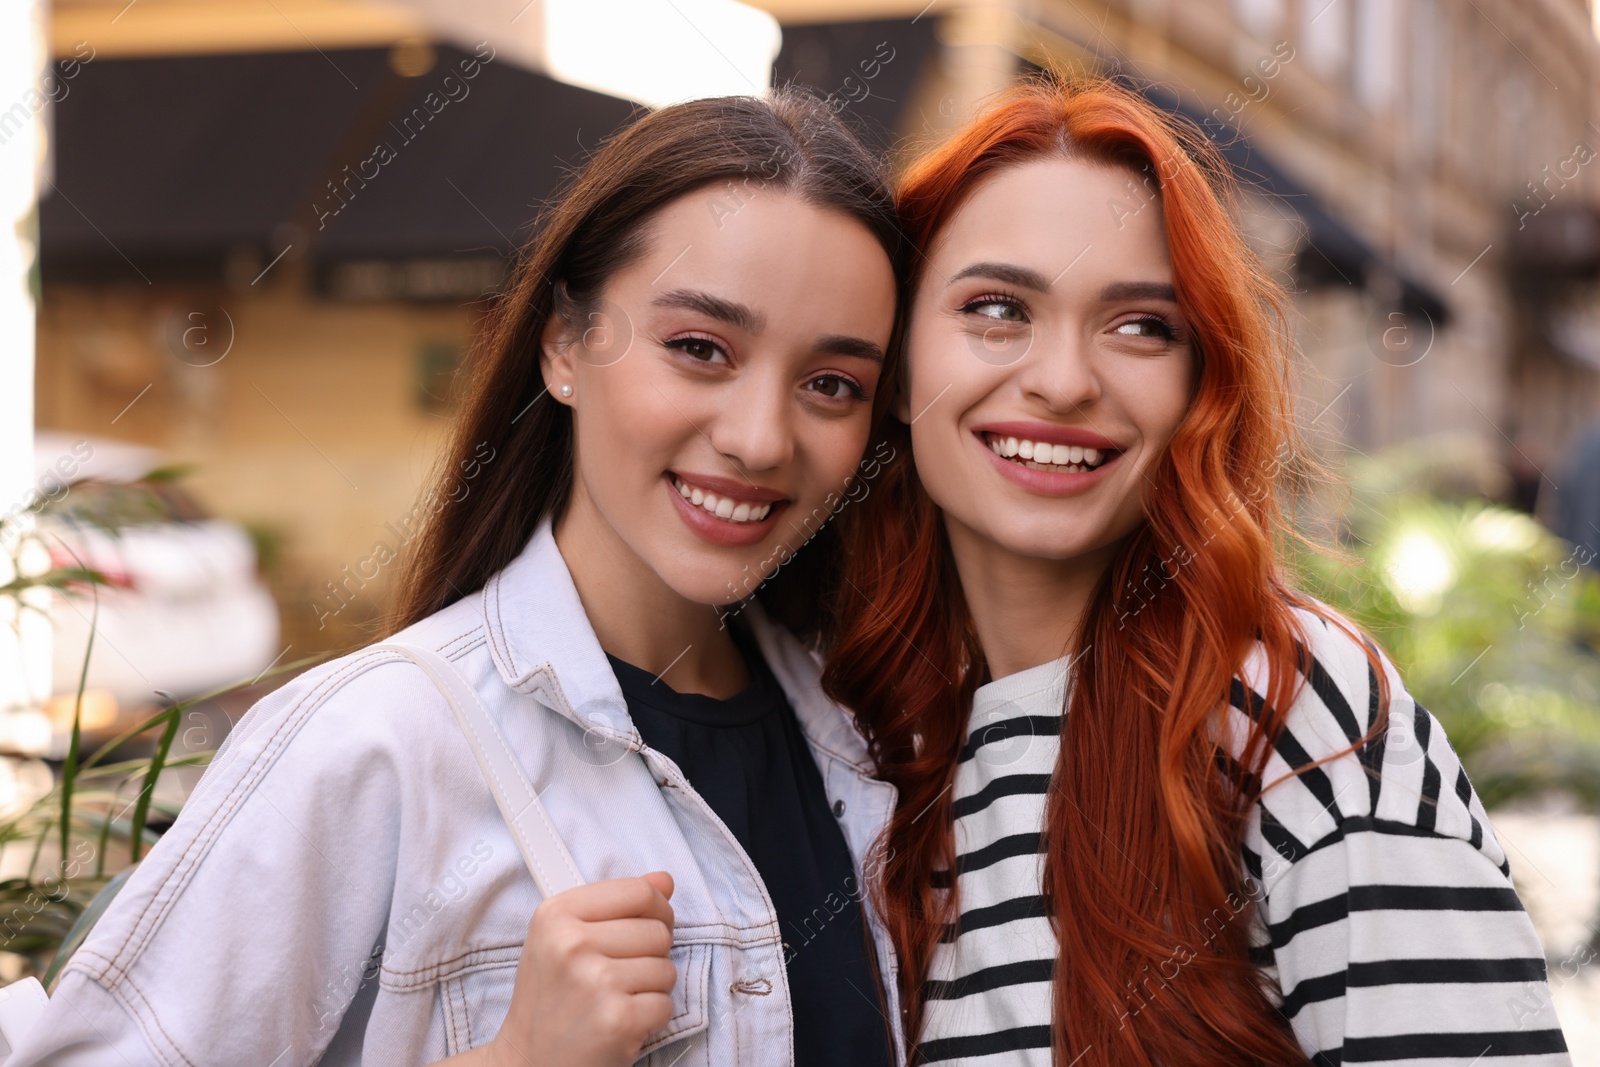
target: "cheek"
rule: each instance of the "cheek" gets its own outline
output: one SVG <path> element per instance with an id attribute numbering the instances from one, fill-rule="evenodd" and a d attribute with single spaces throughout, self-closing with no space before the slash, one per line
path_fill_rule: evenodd
<path id="1" fill-rule="evenodd" d="M 1140 430 L 1140 435 L 1151 447 L 1152 452 L 1160 450 L 1171 438 L 1187 413 L 1190 402 L 1190 360 L 1187 356 L 1131 365 L 1119 379 L 1116 386 L 1119 399 L 1125 410 L 1132 414 Z"/>
<path id="2" fill-rule="evenodd" d="M 642 365 L 625 369 L 622 365 L 596 369 L 577 382 L 580 392 L 577 437 L 581 463 L 593 479 L 618 480 L 613 476 L 648 465 L 652 476 L 668 464 L 686 436 L 695 432 L 683 413 L 676 409 L 666 385 L 649 377 Z"/>
<path id="3" fill-rule="evenodd" d="M 915 329 L 908 335 L 905 372 L 909 412 L 906 418 L 915 420 L 913 431 L 925 421 L 952 423 L 959 412 L 994 386 L 996 379 L 1005 373 L 1004 366 L 986 361 L 980 340 L 941 322 L 922 329 Z"/>
<path id="4" fill-rule="evenodd" d="M 814 473 L 815 481 L 808 489 L 818 495 L 840 491 L 853 476 L 852 485 L 861 480 L 860 464 L 868 443 L 871 425 L 870 411 L 863 404 L 860 411 L 846 418 L 821 422 L 806 430 L 797 450 L 810 458 L 810 468 Z"/>

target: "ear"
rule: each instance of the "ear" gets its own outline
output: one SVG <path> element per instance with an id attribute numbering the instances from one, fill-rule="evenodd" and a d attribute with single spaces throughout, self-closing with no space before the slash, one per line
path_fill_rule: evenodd
<path id="1" fill-rule="evenodd" d="M 540 357 L 541 369 L 547 392 L 556 402 L 571 406 L 573 402 L 572 396 L 562 396 L 562 386 L 570 386 L 569 394 L 576 388 L 573 346 L 580 340 L 574 334 L 569 323 L 558 311 L 553 309 L 540 335 Z"/>

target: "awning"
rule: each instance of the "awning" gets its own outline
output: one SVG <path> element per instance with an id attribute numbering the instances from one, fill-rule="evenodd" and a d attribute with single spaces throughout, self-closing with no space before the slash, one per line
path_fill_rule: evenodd
<path id="1" fill-rule="evenodd" d="M 493 279 L 557 184 L 633 112 L 626 102 L 559 83 L 483 55 L 443 47 L 403 54 L 377 49 L 96 60 L 82 66 L 55 112 L 55 178 L 40 202 L 44 282 L 250 282 L 282 255 L 310 259 L 314 278 L 325 287 L 365 283 L 367 296 L 459 297 Z M 387 283 L 375 285 L 373 264 L 388 265 Z"/>
<path id="2" fill-rule="evenodd" d="M 1220 123 L 1166 85 L 1145 84 L 1123 75 L 1120 79 L 1134 87 L 1163 109 L 1179 113 L 1203 129 L 1241 183 L 1298 217 L 1304 228 L 1304 244 L 1296 261 L 1296 281 L 1301 287 L 1392 285 L 1401 309 L 1423 313 L 1437 327 L 1447 324 L 1452 314 L 1447 303 L 1430 287 L 1391 264 L 1362 237 L 1330 211 L 1320 197 L 1287 174 L 1237 129 Z"/>

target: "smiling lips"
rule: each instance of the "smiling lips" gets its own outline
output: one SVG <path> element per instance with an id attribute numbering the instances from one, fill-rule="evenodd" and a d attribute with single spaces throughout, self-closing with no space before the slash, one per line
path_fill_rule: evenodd
<path id="1" fill-rule="evenodd" d="M 1047 496 L 1068 496 L 1086 491 L 1105 479 L 1126 450 L 1118 442 L 1086 430 L 1031 421 L 989 423 L 973 428 L 974 440 L 987 450 L 999 473 L 1025 490 Z"/>
<path id="2" fill-rule="evenodd" d="M 730 494 L 719 495 L 686 482 L 679 476 L 673 475 L 673 486 L 682 497 L 693 505 L 721 519 L 736 523 L 758 523 L 765 519 L 772 509 L 772 501 L 753 501 Z"/>
<path id="3" fill-rule="evenodd" d="M 746 481 L 707 475 L 666 471 L 661 478 L 676 511 L 691 531 L 713 544 L 730 547 L 755 545 L 769 537 L 775 527 L 778 515 L 789 503 L 788 498 L 778 491 L 755 486 Z"/>
<path id="4" fill-rule="evenodd" d="M 1114 453 L 1091 447 L 1051 443 L 984 432 L 984 441 L 994 453 L 1005 458 L 1017 460 L 1034 469 L 1043 470 L 1058 470 L 1073 473 L 1085 473 L 1096 468 Z"/>

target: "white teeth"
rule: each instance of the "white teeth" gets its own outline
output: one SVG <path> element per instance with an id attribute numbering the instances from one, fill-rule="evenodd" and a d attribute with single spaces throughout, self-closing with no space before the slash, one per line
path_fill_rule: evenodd
<path id="1" fill-rule="evenodd" d="M 1056 444 L 985 434 L 984 439 L 989 448 L 1002 457 L 1020 459 L 1025 465 L 1038 469 L 1046 469 L 1050 467 L 1068 467 L 1080 472 L 1091 470 L 1110 457 L 1110 453 L 1093 448 Z"/>
<path id="2" fill-rule="evenodd" d="M 720 497 L 689 485 L 674 477 L 673 484 L 678 493 L 693 504 L 725 520 L 736 522 L 760 522 L 769 515 L 773 506 L 769 503 L 737 502 L 731 498 Z"/>

